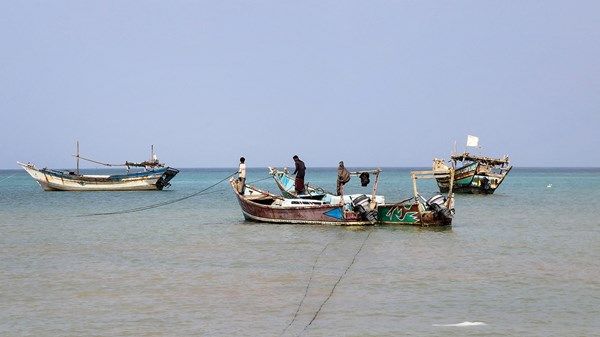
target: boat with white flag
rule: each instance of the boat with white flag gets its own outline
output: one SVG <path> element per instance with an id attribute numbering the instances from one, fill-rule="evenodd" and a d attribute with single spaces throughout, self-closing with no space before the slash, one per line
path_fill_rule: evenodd
<path id="1" fill-rule="evenodd" d="M 433 170 L 437 172 L 443 172 L 447 171 L 452 167 L 455 171 L 454 184 L 453 188 L 456 193 L 471 194 L 493 194 L 497 188 L 501 185 L 512 168 L 508 155 L 498 158 L 475 154 L 468 152 L 467 147 L 476 148 L 480 149 L 478 137 L 469 134 L 464 152 L 458 154 L 454 148 L 449 161 L 450 166 L 442 159 L 435 158 L 433 161 Z M 448 191 L 450 187 L 450 183 L 448 177 L 439 175 L 436 179 L 440 192 L 444 193 Z"/>

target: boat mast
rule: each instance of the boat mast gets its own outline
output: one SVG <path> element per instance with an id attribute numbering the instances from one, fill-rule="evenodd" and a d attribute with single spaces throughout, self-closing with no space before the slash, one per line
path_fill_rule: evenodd
<path id="1" fill-rule="evenodd" d="M 76 170 L 78 176 L 80 174 L 79 165 L 80 155 L 79 146 L 79 142 L 77 139 L 76 144 L 76 154 L 77 152 L 76 159 L 77 157 L 76 164 Z"/>

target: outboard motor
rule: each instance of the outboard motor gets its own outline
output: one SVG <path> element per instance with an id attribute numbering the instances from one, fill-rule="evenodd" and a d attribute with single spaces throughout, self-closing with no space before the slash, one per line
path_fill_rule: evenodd
<path id="1" fill-rule="evenodd" d="M 452 219 L 453 217 L 453 212 L 446 207 L 445 204 L 447 200 L 443 195 L 438 194 L 432 197 L 428 200 L 426 202 L 427 205 L 439 216 L 446 219 Z"/>
<path id="2" fill-rule="evenodd" d="M 360 195 L 352 201 L 353 210 L 359 213 L 363 219 L 368 221 L 372 223 L 375 223 L 377 219 L 375 210 L 369 210 L 370 198 L 365 195 Z"/>
<path id="3" fill-rule="evenodd" d="M 491 188 L 491 183 L 489 179 L 485 176 L 484 176 L 481 182 L 481 186 L 482 186 L 484 190 L 490 190 Z"/>

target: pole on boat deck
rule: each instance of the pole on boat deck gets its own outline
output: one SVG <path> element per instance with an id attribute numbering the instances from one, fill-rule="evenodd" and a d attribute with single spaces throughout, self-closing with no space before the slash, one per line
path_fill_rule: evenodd
<path id="1" fill-rule="evenodd" d="M 417 178 L 415 173 L 413 172 L 411 172 L 411 175 L 413 187 L 413 194 L 416 201 L 419 201 L 418 196 L 417 188 L 416 184 L 416 180 Z"/>
<path id="2" fill-rule="evenodd" d="M 342 211 L 343 213 L 344 197 L 344 184 L 341 184 L 339 189 L 340 189 L 341 192 L 339 196 L 340 196 L 339 206 L 342 207 Z M 340 184 L 339 167 L 338 168 L 338 175 L 336 179 L 336 184 L 338 185 Z M 352 201 L 350 198 L 350 203 L 352 203 Z M 336 195 L 338 191 L 336 190 Z"/>
<path id="3" fill-rule="evenodd" d="M 454 168 L 451 168 L 449 174 L 450 172 L 450 182 L 449 191 L 449 195 L 451 195 L 453 191 L 454 177 Z"/>
<path id="4" fill-rule="evenodd" d="M 79 165 L 79 157 L 80 153 L 79 148 L 79 142 L 77 139 L 76 143 L 76 147 L 77 159 L 76 163 L 77 161 L 76 167 L 77 165 L 76 169 L 77 173 L 78 176 L 80 174 Z"/>
<path id="5" fill-rule="evenodd" d="M 376 200 L 376 194 L 378 186 L 379 175 L 381 171 L 380 171 L 379 167 L 376 171 L 375 169 L 375 180 L 372 192 L 370 206 L 371 210 L 377 209 L 376 208 L 377 205 Z"/>
<path id="6" fill-rule="evenodd" d="M 451 169 L 450 167 L 450 175 L 448 196 L 447 203 L 447 208 L 449 209 L 451 208 L 452 198 L 454 179 L 454 166 L 453 164 Z"/>
<path id="7" fill-rule="evenodd" d="M 419 216 L 419 222 L 421 225 L 423 224 L 421 208 L 422 208 L 421 201 L 418 194 L 417 188 L 416 181 L 418 178 L 416 172 L 412 171 L 411 174 L 413 186 L 413 192 L 415 200 L 417 204 L 417 209 Z"/>

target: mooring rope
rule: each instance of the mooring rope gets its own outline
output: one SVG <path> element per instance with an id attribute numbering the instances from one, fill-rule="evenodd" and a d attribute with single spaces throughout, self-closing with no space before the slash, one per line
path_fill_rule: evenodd
<path id="1" fill-rule="evenodd" d="M 0 180 L 0 182 L 2 182 L 14 176 L 15 175 L 17 174 L 15 173 L 11 175 Z"/>
<path id="2" fill-rule="evenodd" d="M 279 336 L 283 336 L 285 333 L 295 321 L 300 310 L 306 297 L 313 278 L 315 269 L 318 262 L 321 256 L 327 248 L 329 246 L 330 242 L 329 241 L 324 247 L 317 256 L 312 267 L 309 279 L 306 286 L 304 294 L 300 302 L 299 303 L 295 313 L 294 314 L 292 319 L 290 322 L 282 332 Z"/>
<path id="3" fill-rule="evenodd" d="M 188 199 L 201 194 L 237 174 L 237 171 L 222 179 L 216 183 L 210 186 L 199 191 L 183 197 L 175 199 L 153 204 L 134 208 L 124 210 L 109 212 L 94 213 L 79 215 L 81 217 L 93 216 L 112 215 L 130 213 L 137 212 L 169 205 L 178 202 Z"/>
<path id="4" fill-rule="evenodd" d="M 105 215 L 102 213 L 98 214 L 86 214 L 72 215 L 66 216 L 48 217 L 44 217 L 45 220 L 51 220 L 56 221 L 73 218 L 87 217 L 91 216 L 100 215 Z M 214 190 L 202 193 L 201 195 L 205 195 L 212 194 L 225 191 L 229 189 L 225 188 L 221 188 L 223 189 Z M 113 212 L 111 213 L 118 214 L 117 212 Z M 106 213 L 107 216 L 110 213 Z"/>
<path id="5" fill-rule="evenodd" d="M 337 286 L 345 275 L 346 275 L 348 271 L 355 262 L 358 255 L 362 250 L 367 240 L 370 236 L 374 229 L 370 229 L 368 234 L 366 236 L 361 245 L 355 254 L 351 262 L 340 276 L 332 288 L 326 299 L 322 303 L 308 324 L 304 328 L 297 336 L 299 336 L 304 333 L 317 317 L 324 306 L 332 296 Z"/>
<path id="6" fill-rule="evenodd" d="M 238 173 L 237 171 L 222 179 L 216 183 L 210 186 L 199 191 L 183 197 L 154 204 L 123 210 L 118 211 L 95 213 L 77 215 L 77 217 L 101 216 L 106 215 L 112 215 L 130 213 L 142 211 L 160 207 L 176 203 L 199 195 L 203 195 L 217 192 L 227 190 L 225 189 L 208 192 L 205 192 L 225 181 L 233 176 Z M 272 177 L 267 177 L 249 183 L 254 183 L 262 181 Z"/>

